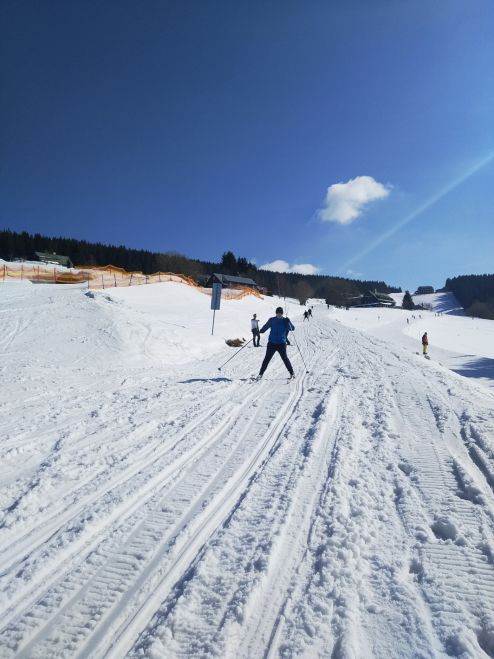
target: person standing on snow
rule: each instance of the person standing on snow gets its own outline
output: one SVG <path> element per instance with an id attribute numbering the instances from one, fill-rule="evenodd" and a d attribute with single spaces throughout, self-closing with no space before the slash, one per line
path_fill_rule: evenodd
<path id="1" fill-rule="evenodd" d="M 289 318 L 283 318 L 283 308 L 279 307 L 276 310 L 276 316 L 270 318 L 262 328 L 259 333 L 263 333 L 269 329 L 270 331 L 266 352 L 258 377 L 262 377 L 269 363 L 275 352 L 278 352 L 292 378 L 294 377 L 294 372 L 286 351 L 288 333 L 295 329 Z"/>
<path id="2" fill-rule="evenodd" d="M 426 355 L 428 350 L 428 339 L 427 332 L 425 332 L 422 337 L 422 342 L 423 354 Z"/>
<path id="3" fill-rule="evenodd" d="M 253 336 L 253 346 L 255 347 L 259 347 L 260 345 L 260 339 L 259 322 L 257 318 L 256 314 L 253 314 L 253 318 L 251 320 L 251 329 Z"/>

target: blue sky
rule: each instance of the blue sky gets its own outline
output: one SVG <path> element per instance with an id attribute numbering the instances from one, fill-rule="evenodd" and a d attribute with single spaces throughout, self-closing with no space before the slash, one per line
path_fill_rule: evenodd
<path id="1" fill-rule="evenodd" d="M 178 251 L 195 258 L 217 261 L 225 249 L 272 267 L 384 280 L 407 289 L 426 284 L 441 286 L 449 275 L 494 272 L 494 3 L 490 0 L 413 0 L 278 1 L 150 0 L 57 1 L 3 0 L 0 10 L 0 80 L 3 100 L 0 106 L 0 225 L 4 227 L 162 251 Z"/>

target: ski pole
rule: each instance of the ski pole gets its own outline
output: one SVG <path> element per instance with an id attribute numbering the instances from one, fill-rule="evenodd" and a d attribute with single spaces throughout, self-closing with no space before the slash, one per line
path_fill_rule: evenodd
<path id="1" fill-rule="evenodd" d="M 292 338 L 294 339 L 295 343 L 300 355 L 306 369 L 306 373 L 309 373 L 309 370 L 307 369 L 307 365 L 306 365 L 299 347 L 297 342 L 293 333 L 292 334 Z"/>
<path id="2" fill-rule="evenodd" d="M 223 367 L 230 361 L 254 339 L 252 338 L 242 346 L 239 350 L 235 352 L 233 356 L 229 358 L 226 362 L 219 367 L 218 368 L 219 371 L 221 371 L 222 367 Z"/>

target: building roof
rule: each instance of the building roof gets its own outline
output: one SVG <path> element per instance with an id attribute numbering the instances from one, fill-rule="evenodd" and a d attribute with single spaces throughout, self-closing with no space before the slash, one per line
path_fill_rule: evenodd
<path id="1" fill-rule="evenodd" d="M 67 267 L 72 267 L 72 263 L 70 257 L 54 253 L 34 252 L 41 262 L 57 264 Z"/>
<path id="2" fill-rule="evenodd" d="M 395 300 L 388 294 L 375 291 L 367 290 L 361 297 L 362 305 L 353 305 L 356 306 L 375 306 L 376 304 L 380 305 L 389 306 L 395 306 Z M 369 300 L 373 300 L 373 302 L 364 302 L 364 300 Z"/>
<path id="3" fill-rule="evenodd" d="M 249 286 L 250 287 L 257 287 L 258 285 L 253 279 L 249 278 L 234 276 L 219 273 L 215 273 L 211 276 L 219 282 L 225 285 L 229 284 Z"/>

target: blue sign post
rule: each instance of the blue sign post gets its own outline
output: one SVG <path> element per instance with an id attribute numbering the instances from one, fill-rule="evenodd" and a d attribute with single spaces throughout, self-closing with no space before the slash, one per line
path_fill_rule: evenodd
<path id="1" fill-rule="evenodd" d="M 222 283 L 214 283 L 212 287 L 211 308 L 213 311 L 212 336 L 214 334 L 214 330 L 215 312 L 220 309 L 222 287 Z"/>

